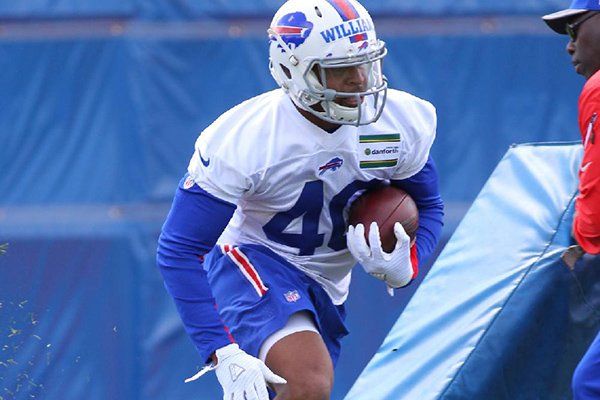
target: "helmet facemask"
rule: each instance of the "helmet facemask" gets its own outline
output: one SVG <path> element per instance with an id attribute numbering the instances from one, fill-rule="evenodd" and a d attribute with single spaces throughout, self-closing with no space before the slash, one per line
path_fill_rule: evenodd
<path id="1" fill-rule="evenodd" d="M 365 125 L 374 122 L 379 118 L 386 100 L 387 88 L 387 81 L 382 72 L 382 59 L 388 53 L 382 41 L 378 43 L 382 45 L 378 50 L 359 56 L 319 59 L 308 60 L 308 65 L 303 75 L 307 87 L 299 97 L 301 107 L 318 117 L 326 121 L 337 124 Z M 328 77 L 335 76 L 341 76 L 348 73 L 360 74 L 364 83 L 360 88 L 350 92 L 337 91 L 328 85 Z M 353 104 L 344 105 L 349 102 L 343 99 L 351 99 Z"/>

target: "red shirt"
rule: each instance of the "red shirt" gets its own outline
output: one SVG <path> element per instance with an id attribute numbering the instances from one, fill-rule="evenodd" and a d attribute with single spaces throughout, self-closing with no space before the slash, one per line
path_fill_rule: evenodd
<path id="1" fill-rule="evenodd" d="M 600 71 L 597 71 L 586 83 L 579 99 L 579 124 L 584 146 L 584 153 L 579 175 L 579 195 L 576 202 L 576 212 L 573 227 L 575 239 L 588 254 L 600 254 Z"/>

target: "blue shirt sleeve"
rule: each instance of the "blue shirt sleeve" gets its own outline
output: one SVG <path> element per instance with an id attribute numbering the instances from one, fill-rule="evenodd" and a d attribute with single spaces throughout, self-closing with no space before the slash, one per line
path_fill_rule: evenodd
<path id="1" fill-rule="evenodd" d="M 236 206 L 213 196 L 195 184 L 189 188 L 184 184 L 188 174 L 179 183 L 170 211 L 164 224 L 158 241 L 157 260 L 167 290 L 173 298 L 186 330 L 204 360 L 208 361 L 212 353 L 217 349 L 231 343 L 232 341 L 215 307 L 215 302 L 204 271 L 202 267 L 202 258 L 214 245 L 234 213 Z"/>
<path id="2" fill-rule="evenodd" d="M 438 243 L 440 238 L 443 225 L 444 211 L 444 204 L 439 192 L 438 177 L 438 173 L 433 159 L 429 156 L 425 166 L 416 174 L 409 178 L 402 180 L 393 180 L 391 184 L 404 190 L 411 195 L 417 206 L 419 211 L 419 227 L 417 231 L 417 256 L 420 264 L 424 262 L 430 257 Z"/>

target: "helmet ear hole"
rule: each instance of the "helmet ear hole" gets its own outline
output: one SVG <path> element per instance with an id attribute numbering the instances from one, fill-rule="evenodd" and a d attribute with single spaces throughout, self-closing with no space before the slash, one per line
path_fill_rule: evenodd
<path id="1" fill-rule="evenodd" d="M 323 17 L 322 13 L 319 8 L 318 6 L 314 6 L 316 7 L 314 8 L 316 13 L 318 17 L 322 18 Z"/>
<path id="2" fill-rule="evenodd" d="M 290 78 L 291 80 L 292 76 L 291 71 L 285 65 L 281 64 L 280 65 L 280 66 L 283 71 L 289 80 Z"/>

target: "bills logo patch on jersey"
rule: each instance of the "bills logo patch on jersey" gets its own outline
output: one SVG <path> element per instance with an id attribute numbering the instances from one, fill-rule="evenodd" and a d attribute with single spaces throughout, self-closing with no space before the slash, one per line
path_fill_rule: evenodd
<path id="1" fill-rule="evenodd" d="M 326 171 L 335 171 L 340 168 L 343 164 L 343 160 L 339 157 L 335 157 L 325 164 L 319 167 L 319 176 L 323 175 Z"/>
<path id="2" fill-rule="evenodd" d="M 271 28 L 275 33 L 279 34 L 283 41 L 292 49 L 299 47 L 304 43 L 312 31 L 313 27 L 313 23 L 307 20 L 306 15 L 301 12 L 294 12 L 283 16 L 277 23 L 277 25 Z"/>

